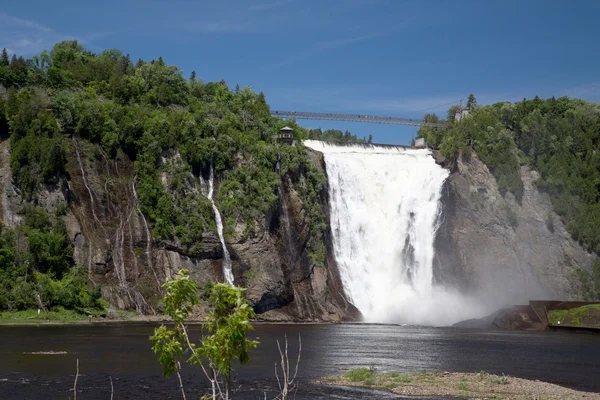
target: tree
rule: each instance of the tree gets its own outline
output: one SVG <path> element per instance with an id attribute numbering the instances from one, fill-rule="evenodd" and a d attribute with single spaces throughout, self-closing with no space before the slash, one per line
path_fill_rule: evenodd
<path id="1" fill-rule="evenodd" d="M 192 82 L 196 80 L 196 72 L 194 71 L 192 71 L 190 75 L 190 81 L 192 81 Z"/>
<path id="2" fill-rule="evenodd" d="M 461 109 L 460 105 L 453 105 L 448 109 L 447 116 L 447 120 L 450 121 L 454 121 L 456 113 Z"/>
<path id="3" fill-rule="evenodd" d="M 474 94 L 470 94 L 468 97 L 466 108 L 471 109 L 476 105 L 477 105 L 477 102 L 475 97 Z"/>
<path id="4" fill-rule="evenodd" d="M 171 330 L 164 325 L 156 329 L 150 339 L 154 344 L 152 350 L 159 355 L 159 361 L 163 366 L 163 376 L 167 377 L 174 373 L 179 374 L 181 367 L 179 359 L 183 356 L 185 347 L 192 353 L 186 362 L 192 365 L 199 366 L 211 383 L 212 399 L 230 399 L 232 363 L 235 358 L 243 365 L 249 361 L 249 351 L 259 345 L 257 341 L 248 340 L 245 335 L 253 328 L 248 319 L 254 318 L 254 313 L 244 296 L 245 289 L 233 287 L 220 282 L 212 287 L 208 300 L 211 310 L 208 314 L 204 328 L 207 334 L 202 337 L 199 347 L 190 341 L 185 322 L 194 305 L 198 304 L 198 285 L 190 279 L 188 271 L 182 268 L 175 279 L 164 284 L 165 294 L 164 299 L 165 313 L 172 318 L 174 325 Z M 185 398 L 184 390 L 179 376 L 181 392 Z M 221 382 L 222 377 L 225 381 Z"/>
<path id="5" fill-rule="evenodd" d="M 6 48 L 3 48 L 0 58 L 0 67 L 8 66 L 9 64 L 9 60 L 8 53 Z"/>
<path id="6" fill-rule="evenodd" d="M 367 143 L 372 144 L 372 134 L 369 134 L 368 140 Z"/>

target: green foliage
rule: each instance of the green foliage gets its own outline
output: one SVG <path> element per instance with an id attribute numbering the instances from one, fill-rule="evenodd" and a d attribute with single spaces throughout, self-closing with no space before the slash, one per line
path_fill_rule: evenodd
<path id="1" fill-rule="evenodd" d="M 574 308 L 567 310 L 553 310 L 548 312 L 549 321 L 551 325 L 572 326 L 582 327 L 586 326 L 593 327 L 600 327 L 600 304 L 591 304 L 585 306 Z"/>
<path id="2" fill-rule="evenodd" d="M 375 374 L 375 372 L 368 368 L 356 368 L 345 373 L 344 376 L 352 382 L 361 382 L 371 377 Z"/>
<path id="3" fill-rule="evenodd" d="M 470 94 L 468 97 L 467 101 L 466 108 L 470 109 L 474 108 L 477 104 L 476 98 L 475 98 L 474 94 Z"/>
<path id="4" fill-rule="evenodd" d="M 193 306 L 198 304 L 198 285 L 188 277 L 188 271 L 181 270 L 175 279 L 164 284 L 165 294 L 164 301 L 166 314 L 172 318 L 174 325 L 172 330 L 163 325 L 155 330 L 150 339 L 153 343 L 153 352 L 159 354 L 159 361 L 163 366 L 163 376 L 168 376 L 180 369 L 179 359 L 183 356 L 183 349 L 189 349 L 191 353 L 187 361 L 191 365 L 200 366 L 210 380 L 215 382 L 221 374 L 226 380 L 228 392 L 230 388 L 233 359 L 243 365 L 249 361 L 249 352 L 258 345 L 258 341 L 251 341 L 246 338 L 247 333 L 253 329 L 249 319 L 254 317 L 254 313 L 244 297 L 244 289 L 231 287 L 227 284 L 220 283 L 212 286 L 208 300 L 210 310 L 203 328 L 205 332 L 198 347 L 192 343 L 185 326 L 185 320 L 192 310 Z M 213 372 L 208 374 L 205 365 Z"/>
<path id="5" fill-rule="evenodd" d="M 357 136 L 352 134 L 347 130 L 344 132 L 340 130 L 335 129 L 331 129 L 323 131 L 319 128 L 320 129 L 309 129 L 308 131 L 309 139 L 318 140 L 322 140 L 339 142 L 348 143 L 372 143 L 372 135 L 369 135 L 369 139 L 362 138 L 358 138 Z"/>
<path id="6" fill-rule="evenodd" d="M 90 317 L 97 321 L 100 317 L 100 311 L 86 310 L 86 314 L 83 314 L 74 310 L 65 309 L 61 307 L 57 307 L 56 309 L 46 312 L 38 313 L 37 309 L 32 309 L 21 311 L 0 312 L 0 324 L 5 323 L 15 323 L 22 324 L 26 323 L 37 324 L 41 322 L 55 322 L 64 323 L 89 321 Z"/>
<path id="7" fill-rule="evenodd" d="M 232 370 L 232 362 L 235 358 L 242 366 L 249 361 L 249 351 L 259 345 L 257 341 L 248 340 L 245 335 L 254 328 L 248 321 L 255 316 L 253 309 L 248 305 L 244 295 L 244 289 L 231 287 L 227 284 L 219 283 L 214 286 L 208 302 L 212 309 L 208 314 L 206 323 L 204 327 L 209 334 L 200 341 L 202 345 L 199 349 L 199 354 L 209 362 L 210 367 L 222 373 L 229 383 Z"/>
<path id="8" fill-rule="evenodd" d="M 100 146 L 106 155 L 113 158 L 121 151 L 134 160 L 141 208 L 156 238 L 177 242 L 190 256 L 200 253 L 203 234 L 215 230 L 213 209 L 209 201 L 196 190 L 200 175 L 206 179 L 213 167 L 216 184 L 214 198 L 228 224 L 244 223 L 248 233 L 278 207 L 277 192 L 283 174 L 308 174 L 302 195 L 311 218 L 311 229 L 316 243 L 323 228 L 323 219 L 318 209 L 318 193 L 324 176 L 311 168 L 302 147 L 280 146 L 272 137 L 284 124 L 292 127 L 298 139 L 306 139 L 311 135 L 293 121 L 282 121 L 271 116 L 263 93 L 257 94 L 246 88 L 230 91 L 225 82 L 204 83 L 195 76 L 187 82 L 177 67 L 167 65 L 162 58 L 133 65 L 128 56 L 113 48 L 94 55 L 76 41 L 64 41 L 26 62 L 0 63 L 0 77 L 11 76 L 0 82 L 8 89 L 5 99 L 0 96 L 0 136 L 5 130 L 11 138 L 11 169 L 23 196 L 29 201 L 34 201 L 41 184 L 61 184 L 69 178 L 65 168 L 69 154 L 73 154 L 70 136 L 76 136 L 84 149 L 86 140 Z M 345 141 L 362 141 L 348 132 L 326 131 L 324 138 L 339 138 Z M 281 156 L 281 171 L 275 170 Z M 226 226 L 230 233 L 235 226 Z"/>
<path id="9" fill-rule="evenodd" d="M 595 300 L 600 299 L 600 258 L 596 258 L 592 267 L 592 273 L 591 275 L 593 287 L 593 292 L 591 298 Z"/>
<path id="10" fill-rule="evenodd" d="M 100 287 L 93 290 L 88 287 L 86 274 L 82 268 L 73 265 L 73 249 L 67 237 L 66 228 L 62 220 L 51 216 L 41 209 L 29 207 L 24 214 L 24 222 L 14 230 L 0 224 L 0 309 L 24 310 L 38 307 L 37 296 L 48 310 L 66 309 L 80 312 L 104 308 L 100 298 Z"/>
<path id="11" fill-rule="evenodd" d="M 421 127 L 419 134 L 424 137 L 429 145 L 440 150 L 447 157 L 456 158 L 460 150 L 467 156 L 471 147 L 488 166 L 495 176 L 501 193 L 512 192 L 519 202 L 522 196 L 522 182 L 520 176 L 520 165 L 525 164 L 538 171 L 541 176 L 537 183 L 541 189 L 547 191 L 552 201 L 554 210 L 560 217 L 573 237 L 588 249 L 597 253 L 600 251 L 600 105 L 566 97 L 543 100 L 537 97 L 532 100 L 525 100 L 515 103 L 499 103 L 488 106 L 480 106 L 471 101 L 469 115 L 459 122 L 449 118 L 449 126 L 442 128 Z M 547 225 L 550 230 L 554 230 L 554 223 L 549 217 Z M 425 116 L 430 119 L 438 117 Z"/>
<path id="12" fill-rule="evenodd" d="M 93 54 L 76 41 L 64 41 L 28 60 L 15 56 L 10 61 L 6 51 L 0 55 L 0 141 L 10 137 L 10 167 L 20 194 L 28 204 L 37 204 L 39 191 L 47 184 L 67 190 L 70 177 L 67 168 L 76 165 L 74 143 L 76 139 L 85 167 L 93 170 L 97 161 L 127 157 L 134 162 L 135 186 L 143 213 L 155 239 L 174 243 L 190 256 L 198 256 L 203 250 L 203 236 L 216 230 L 213 206 L 200 189 L 200 178 L 206 180 L 213 170 L 215 185 L 213 198 L 221 211 L 227 232 L 235 232 L 236 224 L 246 225 L 245 235 L 251 235 L 256 227 L 269 222 L 269 217 L 279 208 L 277 193 L 284 180 L 291 179 L 303 203 L 310 226 L 309 246 L 318 265 L 323 263 L 323 233 L 326 227 L 321 204 L 325 177 L 310 161 L 303 146 L 282 146 L 273 139 L 273 134 L 286 125 L 293 128 L 298 140 L 308 139 L 310 133 L 292 121 L 283 121 L 271 116 L 264 94 L 241 88 L 231 91 L 225 82 L 205 83 L 196 77 L 186 81 L 177 67 L 169 65 L 161 58 L 147 62 L 140 60 L 134 66 L 129 56 L 114 48 Z M 56 216 L 65 215 L 70 204 L 63 204 L 55 210 L 55 216 L 46 216 L 34 209 L 26 212 L 24 225 L 12 230 L 3 229 L 0 250 L 0 306 L 23 309 L 36 306 L 34 296 L 41 295 L 49 307 L 73 307 L 77 309 L 94 306 L 94 293 L 86 293 L 82 287 L 81 272 L 73 266 L 73 251 L 65 227 Z M 327 131 L 325 137 L 338 137 L 345 141 L 362 141 L 348 132 Z"/>
<path id="13" fill-rule="evenodd" d="M 326 249 L 324 244 L 322 241 L 317 243 L 315 252 L 309 252 L 309 256 L 318 267 L 324 267 L 324 264 L 326 260 Z"/>

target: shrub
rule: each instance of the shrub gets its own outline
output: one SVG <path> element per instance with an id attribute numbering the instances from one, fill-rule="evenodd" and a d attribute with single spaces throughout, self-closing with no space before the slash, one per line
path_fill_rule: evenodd
<path id="1" fill-rule="evenodd" d="M 368 368 L 357 368 L 352 370 L 345 373 L 344 376 L 348 379 L 353 382 L 360 382 L 365 381 L 365 380 L 374 376 L 375 372 Z"/>

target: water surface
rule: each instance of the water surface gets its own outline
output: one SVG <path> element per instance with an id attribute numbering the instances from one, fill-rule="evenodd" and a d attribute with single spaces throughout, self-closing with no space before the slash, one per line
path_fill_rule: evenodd
<path id="1" fill-rule="evenodd" d="M 288 337 L 291 356 L 297 353 L 299 333 L 303 339 L 299 376 L 304 382 L 321 376 L 341 373 L 346 369 L 369 366 L 386 371 L 408 372 L 421 370 L 459 372 L 476 372 L 483 370 L 492 373 L 547 381 L 583 390 L 600 392 L 600 336 L 551 332 L 521 332 L 485 331 L 445 328 L 349 324 L 337 325 L 298 324 L 294 325 L 257 325 L 253 334 L 262 342 L 253 353 L 249 365 L 237 368 L 237 379 L 241 381 L 259 381 L 266 387 L 273 384 L 275 362 L 279 360 L 276 341 Z M 150 348 L 149 338 L 156 324 L 93 324 L 77 326 L 1 326 L 0 332 L 0 398 L 68 398 L 53 395 L 72 388 L 76 359 L 80 362 L 80 386 L 87 394 L 81 398 L 105 398 L 110 389 L 109 376 L 115 381 L 115 398 L 138 398 L 142 393 L 145 399 L 178 397 L 177 382 L 172 377 L 164 381 L 160 376 L 162 370 Z M 188 389 L 199 385 L 200 378 L 187 369 L 183 374 Z M 66 351 L 67 355 L 42 355 L 26 354 L 41 351 Z M 190 328 L 193 336 L 199 336 L 200 327 L 195 325 Z M 247 398 L 259 398 L 262 386 L 254 385 L 258 392 Z M 319 398 L 314 393 L 303 398 Z"/>

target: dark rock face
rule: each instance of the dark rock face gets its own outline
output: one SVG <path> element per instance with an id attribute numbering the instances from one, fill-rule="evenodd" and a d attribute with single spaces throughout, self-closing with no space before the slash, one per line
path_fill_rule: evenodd
<path id="1" fill-rule="evenodd" d="M 486 317 L 479 319 L 473 319 L 460 322 L 452 325 L 457 328 L 480 329 L 484 329 L 488 330 L 492 329 L 511 330 L 542 330 L 546 329 L 546 323 L 541 322 L 536 316 L 530 306 L 512 306 L 505 307 Z"/>
<path id="2" fill-rule="evenodd" d="M 68 152 L 66 168 L 70 179 L 66 189 L 48 186 L 39 190 L 36 203 L 52 214 L 60 205 L 69 205 L 64 219 L 74 251 L 74 262 L 87 268 L 92 285 L 101 285 L 103 297 L 115 308 L 132 309 L 145 314 L 155 314 L 161 294 L 161 285 L 183 268 L 188 269 L 192 278 L 201 284 L 207 281 L 223 281 L 222 266 L 223 248 L 215 232 L 204 232 L 199 250 L 190 255 L 178 242 L 153 239 L 146 221 L 139 208 L 133 162 L 123 153 L 111 160 L 98 146 L 86 142 L 73 140 Z M 244 225 L 233 226 L 234 234 L 226 240 L 231 254 L 236 284 L 247 287 L 247 295 L 259 318 L 265 320 L 306 321 L 330 321 L 353 320 L 360 318 L 358 311 L 346 301 L 334 259 L 330 255 L 324 267 L 317 267 L 308 255 L 307 241 L 310 228 L 304 206 L 289 177 L 284 175 L 280 192 L 281 200 L 279 209 L 274 210 L 262 221 L 256 221 L 254 233 L 243 236 Z M 0 141 L 0 221 L 13 227 L 21 221 L 20 211 L 26 206 L 12 182 L 9 159 L 9 141 Z M 327 216 L 327 189 L 322 192 L 321 204 Z M 202 197 L 200 185 L 188 188 L 192 192 Z M 314 153 L 310 155 L 321 168 L 323 159 Z M 181 162 L 176 153 L 163 162 Z M 332 254 L 330 238 L 326 237 L 327 254 Z M 166 186 L 170 176 L 165 173 L 161 178 Z M 189 180 L 193 186 L 199 180 L 191 176 Z M 202 309 L 197 316 L 202 317 Z"/>
<path id="3" fill-rule="evenodd" d="M 524 304 L 531 298 L 550 299 L 554 298 L 569 299 L 581 298 L 581 284 L 577 275 L 578 269 L 590 270 L 595 255 L 588 253 L 572 239 L 557 215 L 553 212 L 549 197 L 538 190 L 535 184 L 538 174 L 525 167 L 520 168 L 525 191 L 520 204 L 511 193 L 501 196 L 494 177 L 476 155 L 450 163 L 435 153 L 436 161 L 451 171 L 443 191 L 443 216 L 436 243 L 435 275 L 437 280 L 458 287 L 464 292 L 476 294 L 491 308 L 497 308 L 509 304 Z"/>
<path id="4" fill-rule="evenodd" d="M 248 296 L 259 318 L 265 320 L 308 321 L 331 321 L 356 320 L 360 318 L 358 310 L 346 300 L 336 264 L 334 259 L 331 239 L 327 233 L 325 240 L 328 257 L 323 267 L 319 267 L 310 259 L 308 246 L 310 225 L 303 204 L 290 178 L 286 175 L 282 181 L 279 210 L 271 215 L 270 221 L 261 221 L 256 235 L 245 239 L 241 239 L 244 226 L 236 227 L 236 240 L 231 243 L 232 256 L 236 281 L 248 288 Z M 322 190 L 320 203 L 327 217 L 329 206 L 326 187 Z M 319 168 L 324 168 L 323 156 L 315 152 L 308 153 Z"/>

